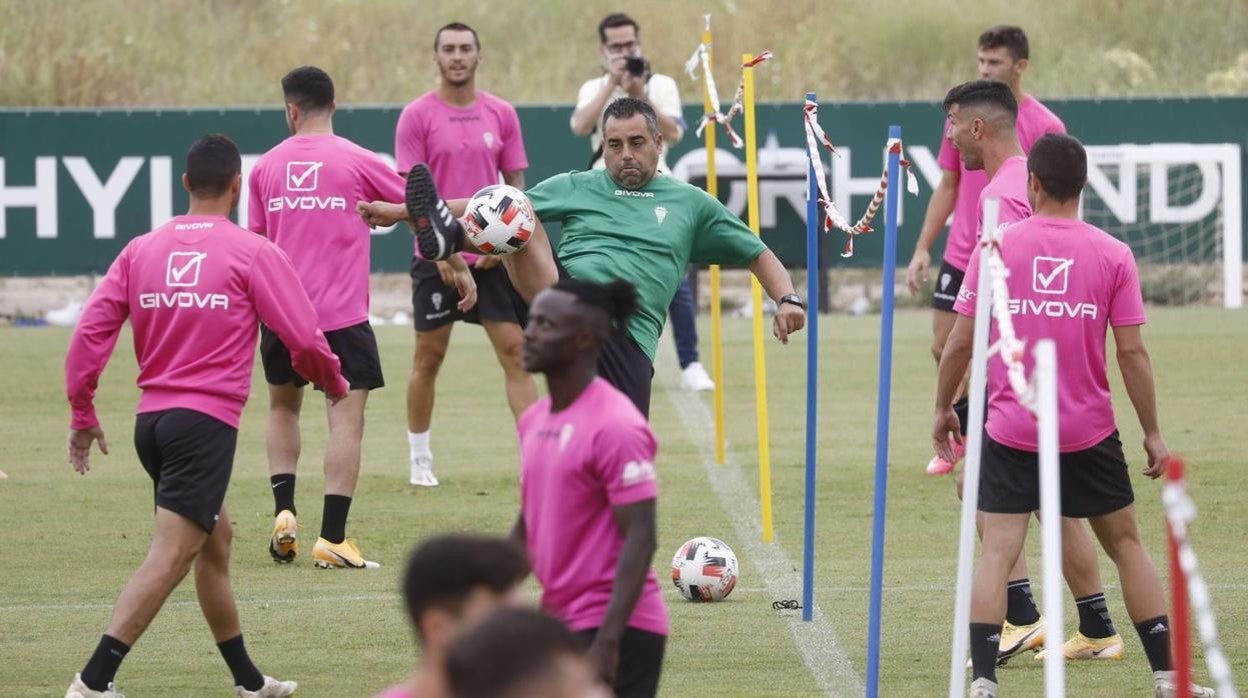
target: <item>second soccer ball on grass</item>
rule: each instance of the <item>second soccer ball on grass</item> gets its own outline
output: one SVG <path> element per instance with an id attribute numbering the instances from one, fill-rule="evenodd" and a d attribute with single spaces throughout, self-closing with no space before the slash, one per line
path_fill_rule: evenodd
<path id="1" fill-rule="evenodd" d="M 707 537 L 698 537 L 688 541 L 679 548 L 672 561 L 672 579 L 674 584 L 687 600 L 701 602 L 721 601 L 727 598 L 735 586 L 738 575 L 738 559 L 729 546 L 718 539 Z"/>

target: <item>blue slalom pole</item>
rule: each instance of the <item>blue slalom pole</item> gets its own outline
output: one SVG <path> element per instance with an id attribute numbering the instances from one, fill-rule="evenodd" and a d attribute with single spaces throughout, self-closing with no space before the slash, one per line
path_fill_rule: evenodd
<path id="1" fill-rule="evenodd" d="M 813 612 L 815 512 L 817 425 L 818 371 L 819 268 L 818 251 L 818 193 L 814 163 L 808 161 L 808 179 L 806 212 L 807 292 L 807 373 L 806 450 L 802 619 L 808 622 L 812 620 Z M 816 98 L 815 93 L 807 93 L 806 100 L 813 102 Z"/>
<path id="2" fill-rule="evenodd" d="M 867 698 L 875 698 L 878 694 L 885 526 L 890 411 L 897 231 L 899 196 L 901 185 L 899 167 L 900 153 L 889 152 L 887 161 L 888 187 L 886 191 L 883 275 L 883 298 L 881 326 L 879 382 L 877 402 L 877 428 L 870 593 L 866 694 Z M 901 138 L 901 126 L 894 125 L 889 128 L 889 141 Z"/>

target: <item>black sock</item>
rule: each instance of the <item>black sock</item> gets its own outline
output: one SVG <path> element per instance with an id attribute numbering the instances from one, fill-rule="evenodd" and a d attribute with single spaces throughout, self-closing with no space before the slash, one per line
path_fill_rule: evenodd
<path id="1" fill-rule="evenodd" d="M 347 496 L 337 495 L 324 495 L 324 507 L 320 537 L 332 543 L 341 543 L 345 538 L 345 529 L 347 517 L 350 509 L 352 498 Z"/>
<path id="2" fill-rule="evenodd" d="M 959 420 L 960 427 L 960 431 L 963 436 L 967 436 L 969 413 L 969 402 L 967 397 L 963 396 L 953 403 L 953 409 Z"/>
<path id="3" fill-rule="evenodd" d="M 275 506 L 275 516 L 285 509 L 297 514 L 294 501 L 296 474 L 276 474 L 270 478 L 273 491 Z"/>
<path id="4" fill-rule="evenodd" d="M 1040 616 L 1031 591 L 1029 579 L 1014 580 L 1007 583 L 1007 609 L 1006 620 L 1016 626 L 1029 625 L 1038 621 Z"/>
<path id="5" fill-rule="evenodd" d="M 1002 628 L 1001 624 L 979 623 L 971 622 L 969 640 L 973 668 L 972 673 L 972 679 L 986 678 L 994 682 L 997 681 L 995 671 L 998 654 Z"/>
<path id="6" fill-rule="evenodd" d="M 114 680 L 117 671 L 121 663 L 128 652 L 130 647 L 112 636 L 104 634 L 86 665 L 80 673 L 83 683 L 89 688 L 95 691 L 105 691 Z"/>
<path id="7" fill-rule="evenodd" d="M 1105 638 L 1113 636 L 1116 632 L 1105 601 L 1104 592 L 1076 599 L 1076 604 L 1079 616 L 1079 632 L 1089 638 Z"/>
<path id="8" fill-rule="evenodd" d="M 216 645 L 231 672 L 236 686 L 241 686 L 248 691 L 257 691 L 264 686 L 264 677 L 254 664 L 247 653 L 242 634 Z"/>
<path id="9" fill-rule="evenodd" d="M 1172 671 L 1170 648 L 1170 624 L 1167 615 L 1163 615 L 1134 624 L 1142 643 L 1152 671 Z"/>

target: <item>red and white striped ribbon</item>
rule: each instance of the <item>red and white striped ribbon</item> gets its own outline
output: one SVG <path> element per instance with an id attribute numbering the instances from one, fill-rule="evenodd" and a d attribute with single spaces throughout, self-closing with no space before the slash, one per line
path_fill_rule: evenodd
<path id="1" fill-rule="evenodd" d="M 720 113 L 721 106 L 709 62 L 709 46 L 701 42 L 685 64 L 686 71 L 692 79 L 697 79 L 696 72 L 700 65 L 710 97 L 712 111 L 701 118 L 695 130 L 695 136 L 700 138 L 707 125 L 713 122 L 718 124 L 723 128 L 733 147 L 739 149 L 744 146 L 744 141 L 731 125 L 732 119 L 743 111 L 744 75 L 739 82 L 731 105 L 727 113 Z M 772 58 L 774 54 L 771 50 L 765 50 L 751 60 L 743 63 L 743 69 L 752 68 Z"/>
<path id="2" fill-rule="evenodd" d="M 989 349 L 989 356 L 998 352 L 1007 370 L 1007 379 L 1019 402 L 1035 415 L 1037 408 L 1037 396 L 1034 384 L 1028 379 L 1023 361 L 1026 343 L 1016 335 L 1009 309 L 1010 298 L 1007 280 L 1010 273 L 1001 256 L 1001 243 L 1008 224 L 1001 224 L 993 231 L 985 232 L 981 238 L 981 254 L 988 255 L 988 263 L 992 293 L 992 312 L 998 331 L 998 339 Z"/>

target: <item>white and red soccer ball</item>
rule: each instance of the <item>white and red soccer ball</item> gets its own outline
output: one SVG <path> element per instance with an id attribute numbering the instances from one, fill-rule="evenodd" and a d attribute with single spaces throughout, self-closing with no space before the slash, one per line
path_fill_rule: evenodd
<path id="1" fill-rule="evenodd" d="M 536 227 L 536 217 L 531 203 L 526 195 L 518 189 L 504 184 L 486 186 L 475 194 L 468 203 L 463 222 L 467 240 L 483 254 L 502 256 L 516 252 L 528 242 Z"/>
<path id="2" fill-rule="evenodd" d="M 728 597 L 735 586 L 738 576 L 738 559 L 729 546 L 718 539 L 707 537 L 698 537 L 688 541 L 679 548 L 672 560 L 672 579 L 675 586 L 687 600 L 698 602 L 710 602 L 721 601 Z"/>

